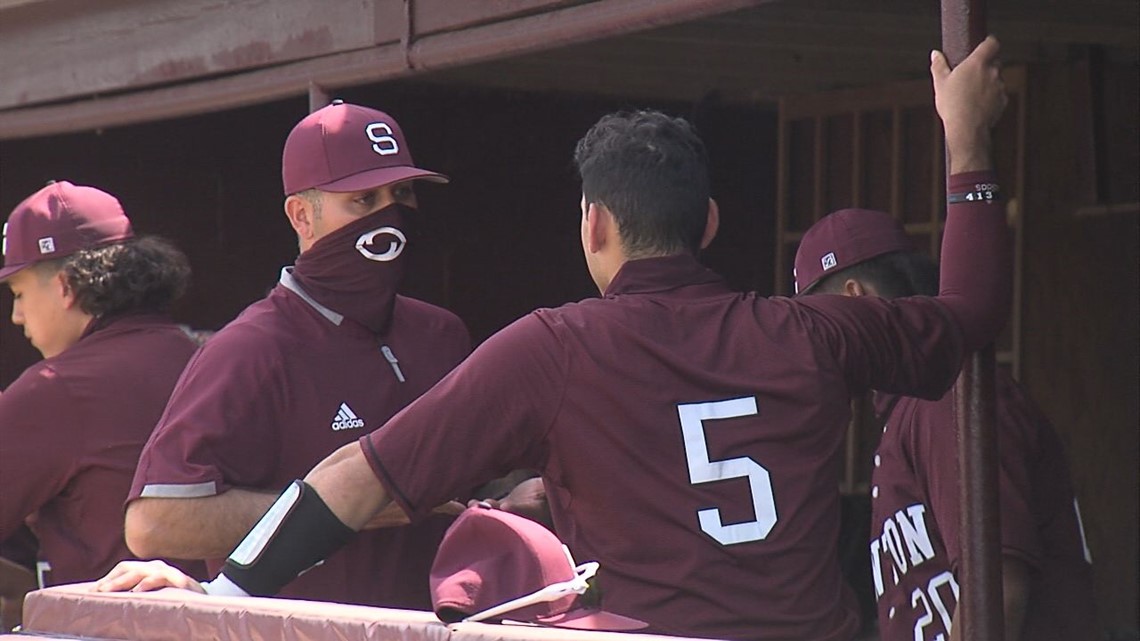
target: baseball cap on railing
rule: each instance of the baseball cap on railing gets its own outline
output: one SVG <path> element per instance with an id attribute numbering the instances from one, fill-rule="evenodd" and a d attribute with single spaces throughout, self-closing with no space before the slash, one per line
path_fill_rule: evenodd
<path id="1" fill-rule="evenodd" d="M 289 195 L 313 188 L 331 192 L 349 192 L 365 190 L 407 180 L 418 179 L 446 183 L 449 179 L 442 174 L 415 167 L 409 147 L 396 120 L 387 114 L 367 107 L 344 103 L 339 100 L 308 115 L 295 126 L 286 140 L 282 160 L 282 175 L 285 195 Z"/>
<path id="2" fill-rule="evenodd" d="M 817 222 L 804 234 L 796 253 L 793 272 L 796 294 L 806 294 L 813 288 L 830 272 L 838 271 L 886 253 L 897 251 L 912 251 L 914 247 L 900 222 L 888 214 L 880 211 L 860 209 L 843 209 L 829 214 Z"/>
<path id="3" fill-rule="evenodd" d="M 128 239 L 133 237 L 132 227 L 119 202 L 114 196 L 93 187 L 75 185 L 67 181 L 52 182 L 24 200 L 12 211 L 3 227 L 3 239 L 0 251 L 3 256 L 3 266 L 0 270 L 0 282 L 18 271 L 39 262 L 68 256 L 78 251 Z"/>
<path id="4" fill-rule="evenodd" d="M 431 570 L 430 581 L 434 612 L 444 622 L 506 620 L 559 627 L 592 630 L 633 630 L 647 627 L 645 622 L 581 605 L 577 598 L 586 592 L 589 580 L 599 568 L 595 562 L 576 565 L 569 551 L 554 534 L 537 522 L 510 513 L 480 505 L 468 509 L 457 518 L 443 538 Z"/>

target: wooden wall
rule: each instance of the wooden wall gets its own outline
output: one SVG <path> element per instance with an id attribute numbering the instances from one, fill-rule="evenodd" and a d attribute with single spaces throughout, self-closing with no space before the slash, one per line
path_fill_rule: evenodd
<path id="1" fill-rule="evenodd" d="M 579 191 L 571 160 L 574 143 L 602 113 L 644 105 L 594 99 L 394 83 L 342 92 L 337 96 L 387 110 L 402 123 L 419 164 L 448 173 L 454 180 L 448 186 L 424 185 L 418 191 L 428 237 L 411 256 L 415 262 L 405 285 L 408 292 L 456 311 L 478 341 L 534 307 L 556 305 L 596 294 L 585 268 L 578 239 Z M 274 284 L 279 269 L 295 257 L 295 239 L 281 211 L 280 150 L 290 127 L 307 112 L 306 101 L 293 100 L 203 116 L 96 132 L 0 143 L 0 209 L 4 214 L 50 178 L 97 185 L 119 196 L 140 233 L 158 233 L 176 241 L 189 254 L 194 270 L 193 288 L 177 310 L 178 319 L 198 328 L 217 329 Z M 713 159 L 714 193 L 722 205 L 722 231 L 704 258 L 742 289 L 766 288 L 772 281 L 770 261 L 774 174 L 775 113 L 722 107 L 711 99 L 699 104 L 652 105 L 679 115 L 692 116 L 704 132 Z M 16 328 L 6 321 L 0 324 L 0 389 L 37 357 Z M 10 316 L 10 293 L 0 291 L 0 315 Z"/>
<path id="2" fill-rule="evenodd" d="M 1085 61 L 1030 68 L 1025 223 L 1026 233 L 1023 380 L 1055 425 L 1067 449 L 1096 574 L 1097 598 L 1106 627 L 1119 638 L 1135 639 L 1138 626 L 1138 548 L 1140 517 L 1140 301 L 1140 213 L 1133 207 L 1118 207 L 1115 214 L 1089 205 L 1137 203 L 1138 198 L 1138 67 L 1131 65 L 1095 67 Z"/>

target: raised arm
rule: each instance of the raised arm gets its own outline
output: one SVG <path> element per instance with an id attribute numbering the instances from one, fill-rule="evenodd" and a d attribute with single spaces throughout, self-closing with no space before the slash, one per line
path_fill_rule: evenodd
<path id="1" fill-rule="evenodd" d="M 965 351 L 974 351 L 994 339 L 1006 322 L 1010 307 L 1012 284 L 1010 273 L 1012 260 L 1009 236 L 992 157 L 992 129 L 1008 102 L 1000 72 L 999 43 L 992 36 L 983 41 L 958 67 L 951 70 L 943 54 L 932 52 L 931 66 L 936 108 L 944 126 L 951 178 L 948 187 L 948 209 L 942 249 L 940 298 L 957 320 L 962 330 Z"/>

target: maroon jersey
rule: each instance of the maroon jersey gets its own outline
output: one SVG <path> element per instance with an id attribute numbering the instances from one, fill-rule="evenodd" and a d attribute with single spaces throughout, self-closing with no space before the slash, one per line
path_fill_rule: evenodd
<path id="1" fill-rule="evenodd" d="M 439 380 L 469 352 L 469 337 L 461 321 L 450 312 L 414 299 L 397 297 L 390 329 L 381 337 L 306 298 L 287 272 L 267 298 L 250 306 L 235 320 L 212 337 L 190 363 L 140 461 L 130 497 L 207 497 L 235 487 L 277 491 L 306 473 L 324 457 L 360 436 L 365 425 L 383 422 Z M 287 597 L 429 610 L 428 573 L 437 545 L 451 519 L 439 516 L 422 525 L 361 533 L 351 544 L 288 585 L 279 595 Z M 215 561 L 210 569 L 216 572 L 222 561 Z"/>
<path id="2" fill-rule="evenodd" d="M 118 561 L 133 557 L 124 543 L 122 507 L 141 451 L 164 408 L 179 375 L 196 346 L 180 328 L 162 316 L 132 315 L 94 321 L 79 341 L 60 354 L 29 367 L 0 397 L 0 542 L 17 532 L 27 517 L 39 541 L 42 576 L 46 585 L 92 580 L 105 575 Z"/>
<path id="3" fill-rule="evenodd" d="M 944 237 L 943 296 L 896 300 L 819 296 L 802 300 L 738 294 L 687 254 L 625 262 L 602 298 L 531 313 L 490 338 L 442 382 L 379 429 L 361 439 L 362 450 L 389 493 L 414 519 L 426 516 L 435 505 L 458 491 L 520 467 L 541 470 L 557 530 L 577 559 L 599 561 L 604 608 L 648 622 L 654 632 L 739 639 L 850 639 L 859 628 L 855 604 L 841 577 L 836 550 L 839 525 L 837 469 L 853 390 L 869 387 L 939 398 L 956 378 L 963 352 L 993 338 L 1008 307 L 1009 242 L 1000 207 L 973 204 L 952 206 Z"/>
<path id="4" fill-rule="evenodd" d="M 873 580 L 878 600 L 879 624 L 883 641 L 899 641 L 947 639 L 957 600 L 961 539 L 959 529 L 959 481 L 954 393 L 936 401 L 878 395 L 875 406 L 884 413 L 892 406 L 876 456 L 872 482 L 872 537 L 870 548 Z M 1046 641 L 1096 639 L 1091 563 L 1062 447 L 1051 425 L 1004 369 L 998 368 L 996 402 L 1000 461 L 999 483 L 1002 553 L 1023 560 L 1035 570 L 1022 638 Z"/>
<path id="5" fill-rule="evenodd" d="M 433 391 L 361 442 L 379 476 L 409 513 L 421 514 L 455 490 L 519 467 L 541 469 L 558 532 L 579 559 L 600 561 L 605 608 L 648 621 L 656 632 L 741 639 L 848 639 L 859 628 L 855 605 L 840 575 L 837 559 L 839 454 L 849 413 L 849 392 L 872 380 L 935 394 L 952 382 L 960 358 L 958 330 L 943 320 L 932 299 L 900 303 L 827 297 L 802 302 L 737 294 L 687 256 L 627 262 L 603 298 L 530 314 L 493 337 Z M 895 331 L 907 340 L 879 338 Z"/>

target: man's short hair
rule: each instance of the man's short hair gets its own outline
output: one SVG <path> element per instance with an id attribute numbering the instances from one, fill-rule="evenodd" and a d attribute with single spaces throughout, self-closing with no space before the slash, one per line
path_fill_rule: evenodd
<path id="1" fill-rule="evenodd" d="M 811 293 L 841 293 L 844 283 L 851 278 L 873 286 L 881 297 L 890 299 L 917 295 L 934 296 L 938 294 L 939 286 L 939 273 L 937 264 L 930 258 L 920 253 L 909 251 L 896 251 L 879 255 L 827 276 L 813 289 Z"/>
<path id="2" fill-rule="evenodd" d="M 67 257 L 38 263 L 31 267 L 41 275 L 62 272 L 81 310 L 94 317 L 135 312 L 166 312 L 188 287 L 191 272 L 188 260 L 182 252 L 165 240 L 155 237 L 143 237 L 79 251 Z"/>
<path id="3" fill-rule="evenodd" d="M 610 114 L 598 121 L 577 144 L 574 158 L 582 183 L 582 192 L 587 202 L 604 205 L 615 217 L 624 250 L 632 257 L 673 254 L 685 251 L 697 254 L 706 226 L 710 192 L 707 151 L 693 126 L 684 119 L 671 117 L 657 111 L 637 111 Z"/>

